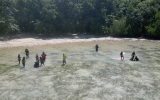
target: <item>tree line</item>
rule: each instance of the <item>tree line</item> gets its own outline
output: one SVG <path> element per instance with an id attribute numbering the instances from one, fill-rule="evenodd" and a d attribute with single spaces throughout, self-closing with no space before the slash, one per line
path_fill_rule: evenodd
<path id="1" fill-rule="evenodd" d="M 17 32 L 30 32 L 48 34 L 54 34 L 54 35 L 70 33 L 79 33 L 86 32 L 94 34 L 98 34 L 107 35 L 112 34 L 118 36 L 122 36 L 137 37 L 142 36 L 156 38 L 160 38 L 160 0 L 0 0 L 0 34 L 9 33 L 13 34 Z"/>

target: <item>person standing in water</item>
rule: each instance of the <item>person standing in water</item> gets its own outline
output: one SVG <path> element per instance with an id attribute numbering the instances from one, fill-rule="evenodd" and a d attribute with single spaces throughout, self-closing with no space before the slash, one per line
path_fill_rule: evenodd
<path id="1" fill-rule="evenodd" d="M 18 55 L 18 56 L 19 66 L 20 64 L 21 58 L 19 53 Z"/>
<path id="2" fill-rule="evenodd" d="M 43 57 L 40 57 L 41 67 L 43 63 L 44 67 L 45 66 L 44 62 L 42 58 Z"/>
<path id="3" fill-rule="evenodd" d="M 29 58 L 29 50 L 27 49 L 25 49 L 26 55 L 26 59 Z"/>
<path id="4" fill-rule="evenodd" d="M 121 61 L 122 59 L 122 57 L 124 61 L 123 51 L 121 51 L 120 55 L 121 57 Z"/>
<path id="5" fill-rule="evenodd" d="M 66 64 L 66 59 L 67 57 L 64 53 L 63 55 L 63 64 Z"/>
<path id="6" fill-rule="evenodd" d="M 44 62 L 45 62 L 46 57 L 47 55 L 43 52 L 41 55 Z"/>
<path id="7" fill-rule="evenodd" d="M 36 58 L 35 56 L 37 62 L 39 63 L 39 58 L 38 54 L 36 54 Z"/>
<path id="8" fill-rule="evenodd" d="M 96 48 L 96 52 L 98 52 L 98 48 L 99 48 L 97 44 L 96 43 L 95 50 Z"/>
<path id="9" fill-rule="evenodd" d="M 25 62 L 26 64 L 25 58 L 24 56 L 22 60 L 23 67 L 25 67 Z"/>

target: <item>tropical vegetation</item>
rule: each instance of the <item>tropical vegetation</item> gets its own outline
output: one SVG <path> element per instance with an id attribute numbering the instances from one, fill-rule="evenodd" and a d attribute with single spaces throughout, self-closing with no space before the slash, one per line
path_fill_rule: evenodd
<path id="1" fill-rule="evenodd" d="M 147 37 L 156 38 L 160 38 L 160 0 L 0 0 L 0 34 L 4 34 L 9 33 L 14 34 L 18 32 L 30 32 L 56 35 L 70 33 L 82 33 L 84 32 L 93 34 L 110 35 L 120 36 L 137 37 L 143 36 Z"/>

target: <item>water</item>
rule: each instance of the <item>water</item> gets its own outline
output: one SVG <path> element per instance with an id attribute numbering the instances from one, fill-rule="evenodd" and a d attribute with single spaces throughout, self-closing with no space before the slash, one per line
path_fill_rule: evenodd
<path id="1" fill-rule="evenodd" d="M 3 100 L 62 100 L 160 100 L 160 61 L 159 59 L 160 55 L 160 48 L 159 41 L 144 40 L 132 39 L 120 39 L 102 40 L 98 41 L 96 40 L 85 42 L 81 41 L 76 43 L 72 42 L 55 44 L 51 44 L 31 46 L 27 47 L 30 51 L 30 58 L 26 60 L 26 67 L 22 69 L 22 63 L 19 67 L 17 59 L 18 54 L 21 54 L 21 57 L 26 56 L 24 51 L 26 47 L 14 47 L 1 48 L 0 53 L 1 58 L 0 63 L 0 99 Z M 40 55 L 44 51 L 47 55 L 45 66 L 34 68 L 33 66 L 35 59 L 36 54 Z M 140 61 L 138 62 L 130 61 L 131 54 L 134 50 Z M 65 53 L 67 57 L 67 64 L 62 66 L 62 54 Z M 120 61 L 120 54 L 121 50 L 125 52 L 124 61 Z M 99 52 L 95 52 L 94 48 L 95 44 L 99 44 Z"/>

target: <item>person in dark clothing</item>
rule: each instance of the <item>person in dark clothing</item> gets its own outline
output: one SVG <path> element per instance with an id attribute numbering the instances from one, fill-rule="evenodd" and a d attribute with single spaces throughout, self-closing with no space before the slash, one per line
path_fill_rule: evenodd
<path id="1" fill-rule="evenodd" d="M 35 68 L 39 67 L 39 62 L 37 60 L 34 65 Z"/>
<path id="2" fill-rule="evenodd" d="M 121 58 L 122 61 L 122 57 L 124 61 L 123 50 L 120 54 Z"/>
<path id="3" fill-rule="evenodd" d="M 135 61 L 139 61 L 139 59 L 136 55 L 135 57 Z"/>
<path id="4" fill-rule="evenodd" d="M 96 43 L 95 50 L 96 48 L 96 52 L 98 52 L 98 48 L 99 48 L 97 44 Z"/>
<path id="5" fill-rule="evenodd" d="M 20 64 L 21 58 L 19 53 L 18 55 L 18 56 L 19 66 Z"/>
<path id="6" fill-rule="evenodd" d="M 25 67 L 25 62 L 26 64 L 25 58 L 24 56 L 22 60 L 23 67 Z"/>
<path id="7" fill-rule="evenodd" d="M 26 54 L 26 58 L 29 58 L 29 50 L 27 49 L 25 49 Z"/>
<path id="8" fill-rule="evenodd" d="M 36 58 L 35 56 L 37 62 L 39 62 L 39 58 L 38 54 L 36 54 Z"/>
<path id="9" fill-rule="evenodd" d="M 133 52 L 131 56 L 132 56 L 130 60 L 135 60 L 135 52 Z"/>
<path id="10" fill-rule="evenodd" d="M 45 66 L 44 61 L 42 58 L 43 57 L 40 57 L 41 67 L 43 63 L 44 67 Z"/>

